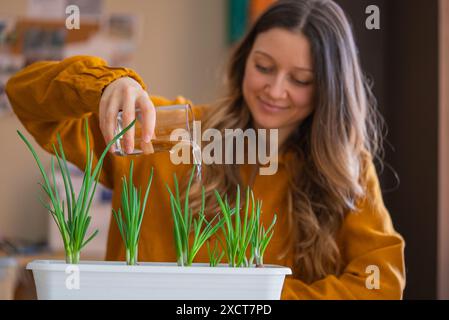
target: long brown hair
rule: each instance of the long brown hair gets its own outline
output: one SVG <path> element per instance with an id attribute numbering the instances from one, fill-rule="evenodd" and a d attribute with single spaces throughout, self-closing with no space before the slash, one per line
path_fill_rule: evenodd
<path id="1" fill-rule="evenodd" d="M 305 35 L 310 42 L 314 66 L 316 95 L 314 112 L 299 125 L 297 129 L 288 139 L 285 147 L 294 155 L 287 167 L 290 178 L 288 196 L 290 204 L 289 216 L 294 237 L 294 271 L 296 276 L 307 282 L 315 281 L 329 274 L 339 275 L 343 264 L 335 237 L 346 214 L 356 208 L 356 200 L 364 195 L 365 191 L 361 179 L 365 160 L 377 155 L 382 144 L 380 130 L 382 119 L 377 112 L 375 100 L 367 81 L 362 73 L 357 50 L 350 25 L 342 9 L 332 0 L 305 0 L 285 1 L 281 0 L 272 5 L 253 25 L 247 34 L 235 49 L 230 60 L 227 76 L 228 93 L 225 98 L 214 106 L 203 123 L 203 128 L 215 128 L 219 130 L 251 127 L 251 114 L 243 96 L 242 87 L 246 62 L 258 35 L 273 28 L 280 28 Z M 241 184 L 238 165 L 203 165 L 202 184 L 205 188 L 210 212 L 217 212 L 212 190 L 216 189 L 232 198 L 237 184 Z M 199 206 L 201 187 L 199 182 L 195 182 L 191 192 L 192 206 Z"/>

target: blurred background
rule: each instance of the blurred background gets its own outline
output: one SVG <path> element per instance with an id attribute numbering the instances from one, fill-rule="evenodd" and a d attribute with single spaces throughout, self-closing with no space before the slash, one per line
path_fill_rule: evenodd
<path id="1" fill-rule="evenodd" d="M 10 76 L 28 64 L 40 60 L 59 60 L 69 56 L 80 54 L 100 56 L 111 65 L 131 67 L 139 73 L 146 83 L 150 93 L 173 98 L 181 94 L 198 104 L 213 102 L 223 91 L 223 77 L 229 53 L 252 22 L 273 0 L 47 0 L 0 0 L 0 130 L 2 154 L 0 163 L 0 299 L 34 299 L 34 286 L 30 273 L 23 271 L 26 263 L 37 258 L 61 258 L 62 246 L 50 216 L 40 204 L 38 198 L 40 176 L 33 159 L 17 135 L 16 130 L 26 131 L 10 110 L 4 91 L 4 85 Z M 336 0 L 347 13 L 353 26 L 364 70 L 374 83 L 374 90 L 389 130 L 385 147 L 385 168 L 379 172 L 385 203 L 391 214 L 395 227 L 405 237 L 407 278 L 405 299 L 449 299 L 449 0 Z M 103 188 L 97 194 L 93 209 L 95 214 L 92 228 L 100 228 L 100 234 L 84 253 L 84 258 L 103 259 L 110 214 L 110 191 Z M 72 12 L 66 13 L 66 7 L 73 4 L 79 7 L 81 20 L 80 29 L 67 29 L 65 22 Z M 380 9 L 380 29 L 368 29 L 365 22 L 370 14 L 366 11 L 371 4 Z M 50 156 L 40 149 L 38 154 L 49 168 Z M 76 169 L 72 168 L 75 177 L 81 178 Z"/>

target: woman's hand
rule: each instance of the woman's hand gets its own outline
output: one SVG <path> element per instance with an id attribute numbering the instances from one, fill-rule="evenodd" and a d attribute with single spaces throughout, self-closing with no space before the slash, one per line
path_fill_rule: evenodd
<path id="1" fill-rule="evenodd" d="M 99 110 L 99 114 L 100 128 L 107 144 L 113 139 L 115 131 L 118 112 L 123 111 L 122 115 L 123 119 L 123 127 L 127 126 L 136 118 L 136 108 L 140 108 L 142 120 L 142 139 L 141 148 L 145 154 L 154 152 L 151 142 L 154 132 L 156 117 L 155 108 L 147 93 L 137 81 L 129 77 L 122 77 L 112 82 L 105 88 L 100 101 Z M 134 141 L 135 131 L 133 126 L 124 136 L 124 145 L 126 153 L 131 153 L 134 149 Z M 110 152 L 114 152 L 116 147 L 112 146 Z"/>

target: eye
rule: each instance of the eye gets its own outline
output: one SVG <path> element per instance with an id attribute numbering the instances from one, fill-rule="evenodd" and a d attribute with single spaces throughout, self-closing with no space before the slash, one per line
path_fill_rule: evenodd
<path id="1" fill-rule="evenodd" d="M 256 65 L 256 69 L 260 71 L 262 73 L 269 73 L 271 72 L 271 68 L 262 66 L 257 64 Z"/>
<path id="2" fill-rule="evenodd" d="M 298 80 L 292 77 L 291 80 L 295 85 L 302 86 L 306 86 L 311 84 L 311 81 L 304 81 Z"/>

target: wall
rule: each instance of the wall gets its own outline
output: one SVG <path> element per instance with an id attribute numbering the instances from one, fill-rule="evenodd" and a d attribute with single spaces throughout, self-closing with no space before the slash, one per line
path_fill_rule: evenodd
<path id="1" fill-rule="evenodd" d="M 438 240 L 439 244 L 438 249 L 438 299 L 449 299 L 449 165 L 449 143 L 448 139 L 449 135 L 449 1 L 445 0 L 439 0 L 439 7 L 440 12 L 439 19 L 440 44 L 439 48 L 440 74 L 440 84 L 439 88 L 440 92 L 439 131 L 439 205 L 439 236 Z"/>
<path id="2" fill-rule="evenodd" d="M 406 240 L 406 249 L 407 283 L 406 298 L 421 299 L 435 299 L 437 295 L 437 276 L 438 206 L 438 123 L 439 106 L 438 15 L 438 1 L 398 0 L 389 2 L 387 17 L 388 21 L 388 48 L 386 52 L 387 60 L 385 67 L 388 72 L 388 89 L 387 93 L 388 109 L 385 115 L 389 126 L 389 140 L 395 149 L 387 152 L 387 160 L 396 170 L 400 178 L 400 186 L 396 191 L 386 195 L 385 201 L 397 218 L 398 228 Z"/>
<path id="3" fill-rule="evenodd" d="M 143 24 L 140 38 L 133 67 L 143 78 L 149 88 L 150 93 L 172 97 L 183 95 L 193 100 L 194 103 L 204 103 L 212 101 L 217 96 L 220 87 L 221 73 L 227 52 L 226 37 L 226 0 L 154 0 L 150 1 L 132 0 L 105 0 L 105 13 L 131 13 L 139 15 Z M 16 134 L 16 129 L 25 130 L 14 116 L 0 118 L 0 131 L 2 151 L 0 162 L 0 236 L 37 240 L 46 239 L 48 215 L 37 200 L 39 175 L 32 157 Z M 26 14 L 27 0 L 18 0 L 12 1 L 0 0 L 0 16 L 16 17 Z M 49 167 L 49 155 L 39 152 L 45 163 Z"/>
<path id="4" fill-rule="evenodd" d="M 448 246 L 441 245 L 438 253 L 438 242 L 445 243 L 443 230 L 448 224 L 444 224 L 443 208 L 438 208 L 439 198 L 443 206 L 447 192 L 439 191 L 439 170 L 447 170 L 447 162 L 440 162 L 441 168 L 439 169 L 439 76 L 438 1 L 402 0 L 387 1 L 383 0 L 336 0 L 348 14 L 352 21 L 364 69 L 374 81 L 374 91 L 388 128 L 387 140 L 384 144 L 386 164 L 383 171 L 379 173 L 385 203 L 390 213 L 395 227 L 403 236 L 406 242 L 405 255 L 407 282 L 404 297 L 415 299 L 433 299 L 437 297 L 437 287 L 439 283 L 437 276 L 438 257 Z M 381 30 L 366 30 L 365 25 L 365 8 L 372 4 L 379 6 L 381 15 Z M 448 144 L 448 135 L 441 134 L 441 145 Z M 441 269 L 441 275 L 445 275 L 446 270 Z M 440 58 L 447 62 L 447 55 Z M 399 176 L 399 184 L 394 174 Z"/>

